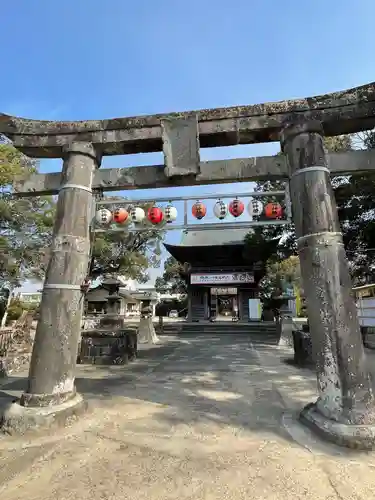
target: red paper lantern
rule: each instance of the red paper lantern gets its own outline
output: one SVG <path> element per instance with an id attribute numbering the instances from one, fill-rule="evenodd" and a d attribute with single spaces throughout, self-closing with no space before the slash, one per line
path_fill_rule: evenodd
<path id="1" fill-rule="evenodd" d="M 237 217 L 238 217 L 243 214 L 245 208 L 243 202 L 236 198 L 229 204 L 229 211 L 232 216 Z"/>
<path id="2" fill-rule="evenodd" d="M 113 221 L 118 224 L 124 224 L 128 221 L 129 215 L 128 211 L 124 208 L 119 208 L 115 210 L 113 216 Z"/>
<path id="3" fill-rule="evenodd" d="M 280 218 L 282 215 L 282 208 L 280 204 L 278 203 L 268 203 L 265 207 L 265 214 L 267 218 L 276 219 Z"/>
<path id="4" fill-rule="evenodd" d="M 148 219 L 152 224 L 156 225 L 161 223 L 163 219 L 163 212 L 160 208 L 156 207 L 153 207 L 148 210 L 148 214 L 147 215 Z"/>
<path id="5" fill-rule="evenodd" d="M 207 210 L 205 205 L 201 202 L 200 203 L 199 201 L 195 203 L 192 208 L 192 214 L 196 219 L 200 220 L 204 218 L 206 214 Z"/>

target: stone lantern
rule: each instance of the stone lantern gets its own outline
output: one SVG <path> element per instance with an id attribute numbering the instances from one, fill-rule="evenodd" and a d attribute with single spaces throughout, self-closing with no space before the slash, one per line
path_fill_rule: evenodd
<path id="1" fill-rule="evenodd" d="M 111 276 L 106 276 L 101 284 L 108 290 L 109 294 L 106 298 L 107 302 L 107 312 L 104 318 L 102 318 L 100 328 L 107 328 L 115 330 L 121 329 L 123 326 L 123 319 L 120 315 L 121 307 L 121 297 L 119 291 L 121 284 L 119 280 Z"/>

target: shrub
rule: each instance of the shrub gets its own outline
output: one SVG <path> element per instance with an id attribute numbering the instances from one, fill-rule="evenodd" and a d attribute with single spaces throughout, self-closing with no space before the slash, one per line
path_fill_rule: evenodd
<path id="1" fill-rule="evenodd" d="M 18 299 L 13 299 L 10 304 L 8 308 L 7 322 L 17 320 L 20 318 L 24 310 L 21 303 Z"/>

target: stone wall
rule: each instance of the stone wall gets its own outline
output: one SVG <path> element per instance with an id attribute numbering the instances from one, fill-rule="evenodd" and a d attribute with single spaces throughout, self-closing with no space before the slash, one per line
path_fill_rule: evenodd
<path id="1" fill-rule="evenodd" d="M 125 364 L 136 359 L 137 351 L 137 335 L 136 328 L 128 331 L 124 330 L 117 332 L 112 332 L 86 331 L 82 332 L 77 362 L 80 364 L 103 364 L 107 365 L 118 364 Z"/>

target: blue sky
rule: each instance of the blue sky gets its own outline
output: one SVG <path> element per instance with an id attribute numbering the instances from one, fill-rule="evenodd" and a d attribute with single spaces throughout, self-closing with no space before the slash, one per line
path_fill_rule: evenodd
<path id="1" fill-rule="evenodd" d="M 374 0 L 358 0 L 354 7 L 350 0 L 284 0 L 199 0 L 105 0 L 32 0 L 14 0 L 1 5 L 0 44 L 2 48 L 2 76 L 0 80 L 0 111 L 29 118 L 65 120 L 94 119 L 256 103 L 320 94 L 363 84 L 374 80 L 375 62 L 373 55 L 375 7 Z M 275 154 L 279 149 L 279 144 L 268 144 L 201 150 L 202 160 Z M 102 167 L 159 164 L 162 160 L 162 153 L 105 158 Z M 250 189 L 248 184 L 225 186 L 175 189 L 175 195 L 215 192 L 225 194 Z M 47 172 L 61 170 L 60 160 L 42 161 L 41 170 Z M 177 232 L 170 232 L 167 241 L 176 242 L 181 237 Z M 155 196 L 155 192 L 138 191 L 139 197 Z M 156 190 L 159 196 L 172 196 L 170 190 Z"/>

